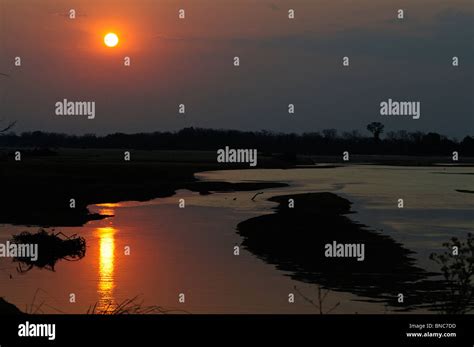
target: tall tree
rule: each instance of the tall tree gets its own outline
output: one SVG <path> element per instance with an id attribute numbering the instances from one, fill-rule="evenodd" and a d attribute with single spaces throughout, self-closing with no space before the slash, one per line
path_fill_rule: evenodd
<path id="1" fill-rule="evenodd" d="M 367 130 L 371 132 L 373 134 L 375 142 L 380 140 L 380 134 L 382 134 L 384 129 L 384 125 L 382 123 L 378 122 L 373 122 L 367 125 Z"/>

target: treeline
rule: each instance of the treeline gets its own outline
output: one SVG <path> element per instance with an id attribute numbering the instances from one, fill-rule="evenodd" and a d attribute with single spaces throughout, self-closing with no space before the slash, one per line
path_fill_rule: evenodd
<path id="1" fill-rule="evenodd" d="M 114 148 L 156 150 L 216 150 L 228 146 L 232 148 L 253 148 L 265 153 L 288 153 L 326 155 L 340 155 L 344 150 L 356 154 L 428 155 L 451 155 L 454 150 L 465 156 L 474 156 L 474 136 L 467 136 L 460 140 L 450 138 L 433 132 L 425 133 L 421 132 L 393 131 L 387 132 L 383 138 L 376 136 L 363 136 L 358 131 L 346 132 L 340 134 L 334 129 L 327 129 L 320 132 L 315 132 L 296 134 L 275 133 L 263 130 L 255 132 L 193 128 L 185 128 L 176 132 L 161 132 L 128 134 L 118 133 L 102 136 L 90 134 L 80 136 L 36 131 L 19 134 L 7 133 L 0 136 L 0 147 L 30 147 L 40 149 L 51 149 L 63 147 L 70 148 Z"/>

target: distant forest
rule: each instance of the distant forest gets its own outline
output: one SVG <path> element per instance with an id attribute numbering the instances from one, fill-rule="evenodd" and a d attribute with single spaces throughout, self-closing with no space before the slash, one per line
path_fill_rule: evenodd
<path id="1" fill-rule="evenodd" d="M 387 132 L 382 138 L 384 128 L 381 123 L 372 123 L 367 126 L 369 136 L 362 135 L 357 131 L 339 133 L 334 129 L 326 129 L 320 132 L 311 132 L 300 134 L 294 134 L 276 133 L 263 130 L 256 132 L 194 128 L 185 128 L 176 132 L 160 132 L 129 134 L 118 133 L 101 136 L 90 134 L 80 136 L 37 131 L 18 134 L 6 132 L 0 135 L 0 147 L 20 148 L 25 147 L 42 149 L 69 148 L 114 148 L 152 150 L 216 150 L 228 146 L 232 148 L 247 148 L 256 149 L 264 153 L 283 153 L 325 155 L 340 155 L 345 151 L 355 154 L 414 155 L 446 155 L 451 156 L 453 151 L 458 151 L 461 156 L 474 156 L 474 136 L 466 136 L 461 140 L 449 138 L 438 133 L 408 132 L 403 130 Z"/>

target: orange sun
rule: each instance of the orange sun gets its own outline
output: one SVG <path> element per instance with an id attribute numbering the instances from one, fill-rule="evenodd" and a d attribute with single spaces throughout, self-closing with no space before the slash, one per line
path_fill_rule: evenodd
<path id="1" fill-rule="evenodd" d="M 119 39 L 117 35 L 114 33 L 109 33 L 104 36 L 104 42 L 107 47 L 115 47 L 119 43 Z"/>

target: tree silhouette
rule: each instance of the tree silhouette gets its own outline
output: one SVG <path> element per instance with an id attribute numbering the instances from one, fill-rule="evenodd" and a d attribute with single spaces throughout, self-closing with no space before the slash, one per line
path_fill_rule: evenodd
<path id="1" fill-rule="evenodd" d="M 337 136 L 337 130 L 335 129 L 324 129 L 322 132 L 324 136 L 324 138 L 329 139 L 327 140 L 332 140 L 336 138 Z"/>
<path id="2" fill-rule="evenodd" d="M 375 142 L 380 140 L 380 134 L 383 133 L 384 127 L 384 126 L 382 123 L 378 122 L 373 122 L 367 125 L 367 130 L 368 130 L 373 134 Z"/>
<path id="3" fill-rule="evenodd" d="M 0 147 L 16 148 L 23 147 L 50 149 L 62 148 L 122 148 L 142 150 L 192 150 L 215 151 L 222 148 L 223 144 L 236 148 L 254 148 L 266 155 L 286 154 L 289 159 L 294 158 L 294 154 L 329 155 L 338 155 L 349 148 L 353 154 L 419 155 L 441 155 L 451 156 L 453 151 L 461 152 L 466 156 L 474 156 L 474 134 L 467 134 L 462 141 L 436 133 L 410 132 L 405 130 L 389 131 L 384 128 L 386 136 L 374 144 L 374 136 L 367 134 L 363 135 L 355 131 L 343 133 L 339 135 L 335 129 L 326 129 L 321 132 L 308 132 L 300 134 L 290 133 L 277 133 L 263 130 L 254 132 L 222 129 L 186 128 L 175 132 L 167 131 L 129 134 L 117 133 L 102 135 L 87 134 L 83 135 L 75 135 L 60 133 L 50 133 L 39 131 L 17 133 L 11 132 L 12 128 L 7 121 L 0 118 Z"/>

